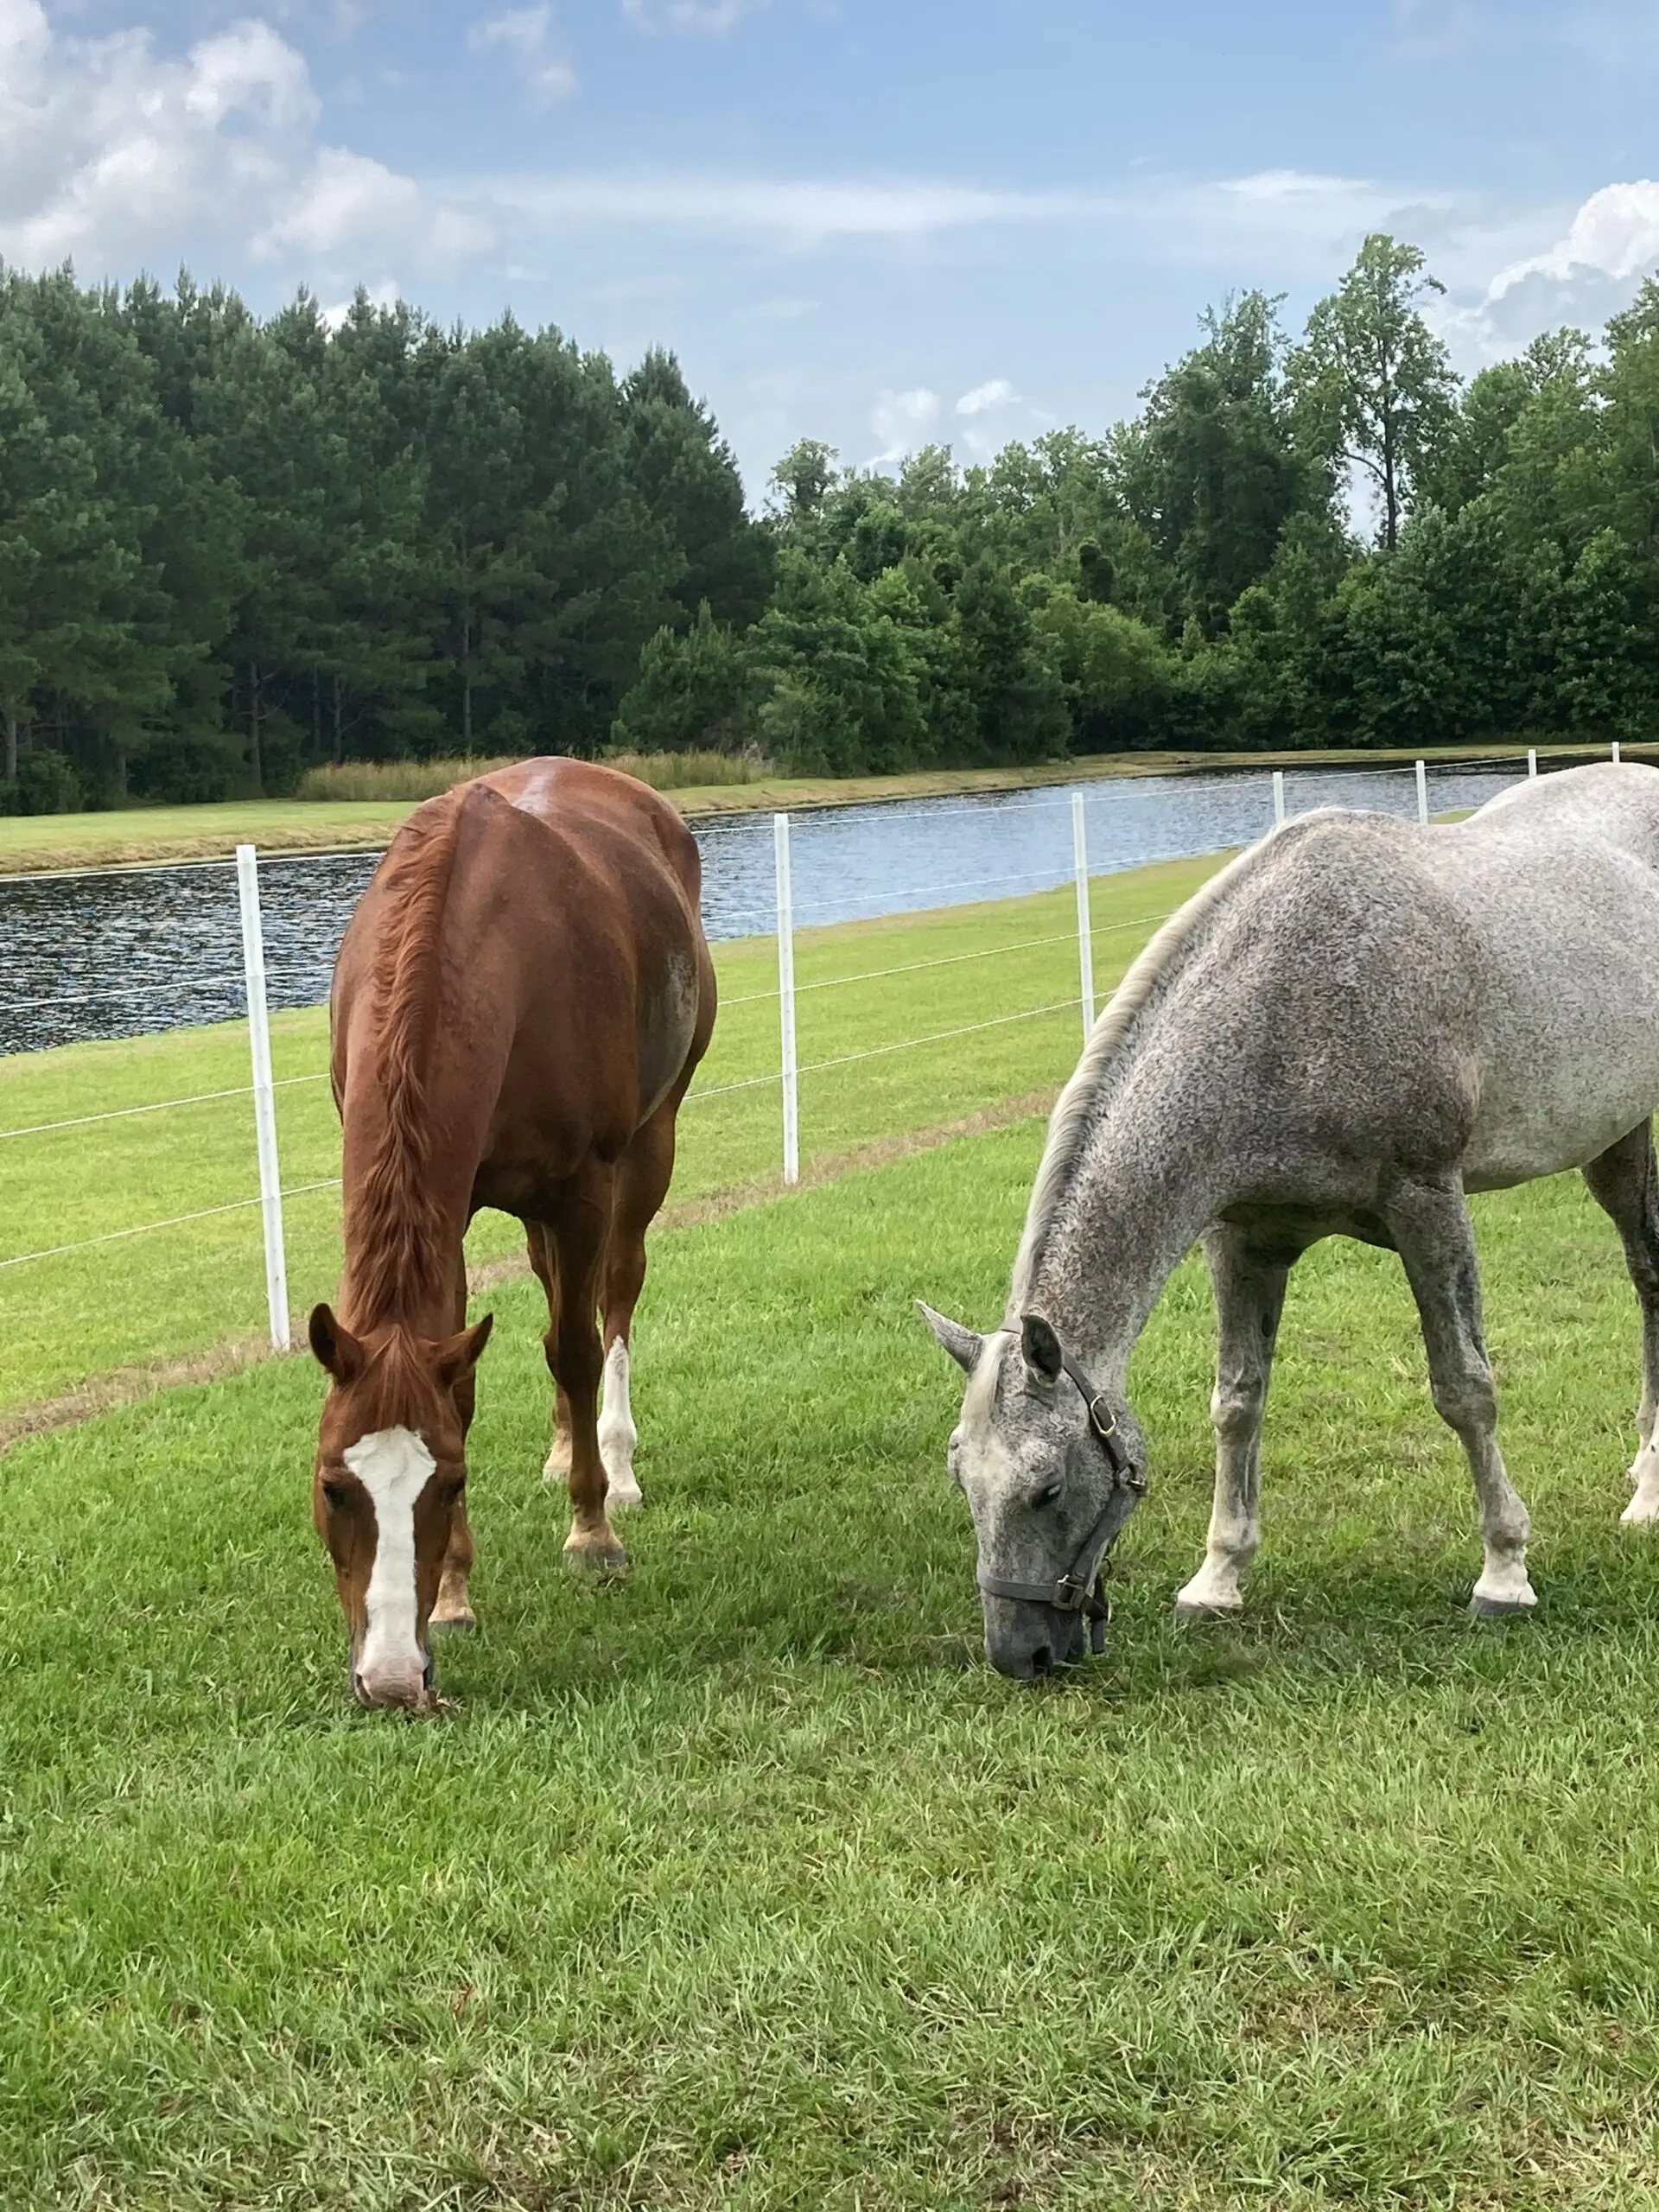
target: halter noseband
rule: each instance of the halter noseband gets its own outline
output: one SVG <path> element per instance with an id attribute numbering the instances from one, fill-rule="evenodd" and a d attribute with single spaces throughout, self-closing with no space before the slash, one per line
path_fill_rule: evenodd
<path id="1" fill-rule="evenodd" d="M 1119 1513 L 1122 1492 L 1138 1497 L 1145 1493 L 1147 1483 L 1118 1440 L 1116 1418 L 1077 1360 L 1061 1346 L 1060 1367 L 1084 1399 L 1090 1430 L 1103 1449 L 1113 1476 L 1113 1492 L 1088 1532 L 1066 1572 L 1050 1586 L 978 1573 L 980 1590 L 988 1596 L 1045 1604 L 1061 1612 L 1079 1612 L 1089 1621 L 1090 1653 L 1102 1655 L 1112 1610 L 1104 1586 L 1104 1549 L 1116 1532 L 1111 1524 Z"/>

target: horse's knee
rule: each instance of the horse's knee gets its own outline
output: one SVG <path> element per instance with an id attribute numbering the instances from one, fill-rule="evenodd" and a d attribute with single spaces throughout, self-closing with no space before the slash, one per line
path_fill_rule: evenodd
<path id="1" fill-rule="evenodd" d="M 1497 1403 L 1495 1389 L 1490 1373 L 1466 1371 L 1453 1376 L 1434 1377 L 1431 1385 L 1433 1402 L 1441 1418 L 1459 1433 L 1490 1432 L 1497 1423 Z"/>
<path id="2" fill-rule="evenodd" d="M 1266 1382 L 1259 1378 L 1230 1380 L 1217 1383 L 1211 1402 L 1211 1419 L 1218 1440 L 1232 1445 L 1249 1441 L 1260 1429 L 1266 1396 Z"/>

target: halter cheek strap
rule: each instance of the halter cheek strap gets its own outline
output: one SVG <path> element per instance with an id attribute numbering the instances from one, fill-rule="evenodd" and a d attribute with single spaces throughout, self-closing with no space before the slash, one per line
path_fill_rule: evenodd
<path id="1" fill-rule="evenodd" d="M 1035 1584 L 979 1573 L 977 1584 L 985 1595 L 1046 1605 L 1061 1612 L 1080 1612 L 1090 1624 L 1090 1649 L 1096 1656 L 1103 1653 L 1112 1609 L 1104 1587 L 1103 1553 L 1136 1499 L 1145 1493 L 1147 1484 L 1119 1440 L 1115 1416 L 1077 1362 L 1062 1349 L 1060 1366 L 1084 1401 L 1090 1431 L 1103 1447 L 1113 1476 L 1113 1492 L 1087 1534 L 1068 1569 L 1053 1584 Z"/>

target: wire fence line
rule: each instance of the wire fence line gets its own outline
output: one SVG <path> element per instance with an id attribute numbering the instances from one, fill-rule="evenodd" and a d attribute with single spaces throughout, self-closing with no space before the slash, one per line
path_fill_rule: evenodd
<path id="1" fill-rule="evenodd" d="M 1093 937 L 1156 928 L 1171 917 L 1168 911 L 1095 926 L 1089 913 L 1088 807 L 1109 795 L 1104 789 L 1020 803 L 1071 815 L 1079 927 L 949 955 L 795 982 L 792 947 L 797 919 L 788 892 L 790 817 L 774 817 L 779 893 L 772 907 L 728 911 L 727 920 L 755 919 L 778 935 L 779 984 L 772 989 L 737 995 L 726 1007 L 778 1003 L 784 1047 L 779 1067 L 689 1092 L 686 1106 L 777 1085 L 784 1091 L 785 1181 L 797 1181 L 799 1080 L 1008 1026 L 1080 1012 L 1085 1035 L 1096 1014 L 1091 978 Z M 288 1330 L 282 1203 L 340 1186 L 338 1175 L 283 1187 L 276 1164 L 274 1093 L 329 1081 L 327 1070 L 275 1079 L 270 1071 L 264 960 L 253 849 L 245 846 L 234 860 L 184 863 L 190 868 L 236 868 L 243 893 L 244 973 L 168 979 L 178 992 L 218 990 L 239 997 L 248 1010 L 252 1082 L 0 1130 L 0 1141 L 46 1135 L 251 1097 L 260 1119 L 260 1189 L 246 1197 L 0 1258 L 1 1272 L 239 1213 L 263 1209 L 272 1338 L 285 1348 Z M 1067 945 L 1077 946 L 1078 989 L 1042 1003 L 804 1063 L 793 1051 L 797 997 Z M 918 901 L 967 889 L 1016 897 L 1020 890 L 1063 891 L 1067 883 L 1058 852 L 1052 868 L 905 885 L 903 911 L 919 912 Z M 1536 776 L 1536 754 L 1435 764 L 1435 773 L 1520 767 Z M 1365 772 L 1417 778 L 1420 816 L 1427 820 L 1427 785 L 1421 763 Z M 154 992 L 155 982 L 69 995 L 86 1000 L 128 998 Z M 1283 772 L 1274 772 L 1274 819 L 1285 820 Z M 281 974 L 304 965 L 290 959 L 272 962 L 270 972 Z M 66 1002 L 60 997 L 13 1003 L 22 1008 Z M 931 811 L 926 802 L 904 810 L 922 817 Z M 817 900 L 802 910 L 809 917 L 829 903 Z M 312 855 L 273 856 L 298 861 Z"/>

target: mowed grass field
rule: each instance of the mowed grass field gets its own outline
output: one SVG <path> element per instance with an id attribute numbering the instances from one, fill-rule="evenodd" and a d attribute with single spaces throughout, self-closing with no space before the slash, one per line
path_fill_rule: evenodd
<path id="1" fill-rule="evenodd" d="M 257 1192 L 245 1022 L 0 1058 L 0 1132 L 69 1123 L 38 1135 L 0 1135 L 0 1262 L 182 1217 L 180 1226 L 0 1268 L 0 1412 L 54 1395 L 93 1376 L 257 1336 L 266 1326 L 263 1246 Z M 1065 1077 L 1081 1048 L 1074 893 L 1071 891 L 799 932 L 797 947 L 803 1162 L 809 1166 L 866 1143 L 938 1125 Z M 763 938 L 715 948 L 722 1005 L 713 1046 L 683 1112 L 673 1199 L 681 1203 L 777 1174 L 782 1160 L 776 951 Z M 339 1128 L 327 1081 L 327 1014 L 322 1007 L 272 1018 L 279 1150 L 285 1187 L 289 1297 L 297 1315 L 334 1290 L 340 1272 Z M 1092 887 L 1096 989 L 1109 989 L 1154 926 L 1217 864 L 1205 858 L 1096 879 Z M 474 1227 L 471 1256 L 482 1262 L 523 1249 L 521 1231 L 503 1216 L 484 1215 Z M 149 1102 L 192 1097 L 203 1103 L 158 1113 L 90 1121 Z"/>
<path id="2" fill-rule="evenodd" d="M 1349 1244 L 1321 1247 L 1294 1278 L 1266 1445 L 1266 1542 L 1242 1625 L 1179 1630 L 1168 1605 L 1198 1555 L 1209 1496 L 1210 1297 L 1189 1261 L 1154 1317 L 1131 1379 L 1153 1451 L 1154 1490 L 1122 1545 L 1107 1656 L 1037 1689 L 1003 1683 L 982 1662 L 966 1510 L 943 1474 L 959 1381 L 915 1319 L 916 1294 L 983 1325 L 999 1313 L 1042 1129 L 1033 1120 L 658 1237 L 637 1339 L 643 1510 L 625 1586 L 574 1583 L 561 1568 L 563 1502 L 540 1482 L 548 1399 L 531 1285 L 499 1287 L 472 1455 L 480 1632 L 441 1651 L 448 1713 L 416 1724 L 349 1709 L 341 1625 L 307 1504 L 320 1376 L 295 1359 L 17 1445 L 0 1465 L 5 1586 L 0 1627 L 0 2202 L 11 2207 L 452 2212 L 795 2208 L 1644 2207 L 1659 2201 L 1659 1658 L 1654 1543 L 1619 1529 L 1638 1332 L 1613 1236 L 1572 1179 L 1477 1206 L 1510 1463 L 1535 1514 L 1536 1618 L 1472 1625 L 1463 1610 L 1478 1557 L 1462 1458 L 1429 1408 L 1414 1316 L 1395 1261 Z"/>

